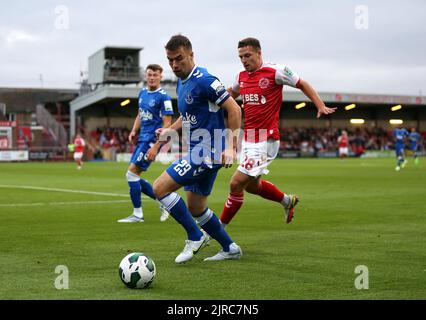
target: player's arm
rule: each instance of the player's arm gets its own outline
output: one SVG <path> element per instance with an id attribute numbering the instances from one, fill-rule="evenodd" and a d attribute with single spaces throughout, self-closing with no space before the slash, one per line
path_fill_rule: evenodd
<path id="1" fill-rule="evenodd" d="M 297 88 L 301 90 L 314 104 L 318 110 L 317 114 L 317 118 L 318 118 L 323 114 L 329 114 L 333 113 L 336 109 L 337 108 L 332 108 L 326 107 L 324 103 L 316 91 L 306 80 L 302 79 L 300 79 L 297 85 Z"/>
<path id="2" fill-rule="evenodd" d="M 234 100 L 239 97 L 240 93 L 236 91 L 233 91 L 235 90 L 231 87 L 230 86 L 227 90 L 230 95 L 231 95 Z"/>
<path id="3" fill-rule="evenodd" d="M 237 140 L 240 128 L 241 128 L 241 110 L 239 106 L 233 97 L 229 97 L 221 106 L 227 113 L 227 126 L 230 130 L 232 134 L 227 136 L 227 142 L 226 147 L 222 155 L 222 163 L 226 169 L 232 166 L 233 161 L 236 156 Z"/>
<path id="4" fill-rule="evenodd" d="M 157 140 L 163 143 L 167 140 L 167 133 L 171 130 L 177 131 L 181 129 L 182 127 L 182 116 L 180 116 L 176 121 L 167 128 L 160 128 L 156 130 L 156 132 Z"/>
<path id="5" fill-rule="evenodd" d="M 149 161 L 154 161 L 156 156 L 158 153 L 161 147 L 164 143 L 165 142 L 157 140 L 154 144 L 147 152 L 147 157 Z M 163 121 L 163 127 L 161 128 L 168 128 L 171 126 L 172 116 L 170 115 L 166 115 L 162 117 Z"/>
<path id="6" fill-rule="evenodd" d="M 138 114 L 135 119 L 132 130 L 131 131 L 129 135 L 128 139 L 130 143 L 133 143 L 134 139 L 135 136 L 137 135 L 140 128 L 141 122 L 140 124 L 140 119 L 139 114 Z"/>

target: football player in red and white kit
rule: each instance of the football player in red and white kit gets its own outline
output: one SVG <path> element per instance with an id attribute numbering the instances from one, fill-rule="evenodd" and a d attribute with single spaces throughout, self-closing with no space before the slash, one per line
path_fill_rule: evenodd
<path id="1" fill-rule="evenodd" d="M 347 157 L 348 155 L 348 148 L 349 144 L 348 143 L 348 138 L 347 133 L 344 129 L 341 134 L 338 138 L 339 150 L 339 157 L 342 158 Z"/>
<path id="2" fill-rule="evenodd" d="M 232 177 L 230 184 L 230 193 L 226 201 L 220 220 L 226 227 L 243 204 L 244 190 L 248 192 L 279 203 L 284 207 L 285 220 L 288 224 L 292 220 L 295 206 L 299 200 L 297 196 L 284 193 L 273 184 L 260 178 L 262 175 L 268 173 L 267 167 L 278 154 L 280 143 L 280 135 L 278 126 L 280 109 L 282 104 L 282 91 L 285 84 L 299 89 L 313 102 L 317 109 L 317 119 L 323 114 L 333 113 L 336 109 L 326 107 L 317 93 L 307 81 L 302 79 L 287 66 L 263 62 L 260 42 L 254 38 L 245 38 L 238 43 L 238 53 L 244 68 L 238 75 L 234 84 L 228 90 L 235 99 L 241 94 L 244 107 L 244 137 L 242 144 L 239 167 Z"/>
<path id="3" fill-rule="evenodd" d="M 86 145 L 85 141 L 81 136 L 80 134 L 76 134 L 76 136 L 73 143 L 74 145 L 74 153 L 73 157 L 77 164 L 77 168 L 79 171 L 82 167 L 82 160 L 84 153 L 85 145 Z"/>

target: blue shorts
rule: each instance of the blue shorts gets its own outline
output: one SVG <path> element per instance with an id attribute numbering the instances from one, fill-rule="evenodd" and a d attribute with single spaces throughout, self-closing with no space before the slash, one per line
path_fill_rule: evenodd
<path id="1" fill-rule="evenodd" d="M 152 162 L 146 159 L 146 152 L 150 149 L 153 144 L 152 142 L 138 142 L 138 143 L 135 150 L 132 155 L 130 163 L 132 163 L 139 167 L 142 171 L 146 171 Z"/>
<path id="2" fill-rule="evenodd" d="M 402 156 L 404 156 L 404 146 L 400 147 L 397 146 L 395 149 L 396 155 L 397 157 Z"/>
<path id="3" fill-rule="evenodd" d="M 416 144 L 411 144 L 411 146 L 410 147 L 413 152 L 417 152 L 418 148 L 418 145 Z"/>
<path id="4" fill-rule="evenodd" d="M 222 165 L 216 165 L 210 168 L 202 164 L 195 164 L 190 162 L 189 155 L 176 161 L 167 168 L 166 171 L 173 179 L 174 181 L 183 186 L 185 191 L 191 191 L 200 195 L 207 196 L 211 193 L 217 174 Z"/>

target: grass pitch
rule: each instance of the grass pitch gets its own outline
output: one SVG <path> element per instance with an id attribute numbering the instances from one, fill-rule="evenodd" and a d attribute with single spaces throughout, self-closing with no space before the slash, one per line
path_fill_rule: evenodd
<path id="1" fill-rule="evenodd" d="M 274 299 L 426 299 L 426 159 L 416 166 L 410 158 L 407 166 L 399 172 L 394 171 L 395 159 L 316 159 L 286 160 L 276 159 L 270 167 L 270 174 L 264 177 L 286 192 L 299 194 L 301 198 L 292 224 L 285 224 L 281 205 L 246 193 L 244 205 L 227 229 L 230 235 L 242 248 L 244 255 L 240 261 L 202 262 L 203 258 L 215 254 L 220 248 L 214 241 L 186 264 L 176 266 L 174 259 L 184 246 L 185 232 L 172 218 L 161 224 L 158 205 L 150 199 L 142 198 L 146 223 L 120 224 L 115 221 L 132 212 L 125 175 L 127 163 L 85 163 L 83 170 L 77 172 L 74 163 L 0 163 L 0 299 Z M 149 289 L 130 290 L 121 283 L 117 267 L 123 257 L 130 252 L 143 252 L 152 257 L 157 266 L 157 277 Z M 219 217 L 228 192 L 228 184 L 235 167 L 220 170 L 209 204 Z M 69 289 L 55 289 L 55 267 L 65 264 L 69 271 Z M 361 264 L 368 268 L 368 289 L 355 289 L 355 268 Z M 165 167 L 156 163 L 142 176 L 152 183 Z"/>

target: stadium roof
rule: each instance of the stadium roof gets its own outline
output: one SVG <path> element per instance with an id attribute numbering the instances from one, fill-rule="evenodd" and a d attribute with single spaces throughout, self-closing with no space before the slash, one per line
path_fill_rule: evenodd
<path id="1" fill-rule="evenodd" d="M 325 103 L 349 103 L 383 105 L 397 104 L 412 105 L 421 105 L 426 104 L 426 96 L 391 95 L 381 94 L 364 94 L 352 93 L 330 92 L 318 92 Z M 111 99 L 137 99 L 141 87 L 133 86 L 110 85 L 97 88 L 96 90 L 78 97 L 70 102 L 71 135 L 75 135 L 75 113 L 79 110 L 97 103 L 104 102 Z M 290 102 L 309 102 L 310 100 L 299 90 L 284 88 L 283 101 Z M 176 99 L 175 85 L 166 84 L 162 84 L 163 89 L 166 90 L 172 99 Z"/>
<path id="2" fill-rule="evenodd" d="M 102 51 L 109 50 L 113 51 L 113 50 L 117 49 L 118 52 L 123 53 L 123 51 L 124 51 L 128 50 L 129 52 L 140 51 L 144 49 L 143 47 L 124 46 L 106 46 L 98 50 L 90 56 L 89 57 L 93 56 Z"/>

